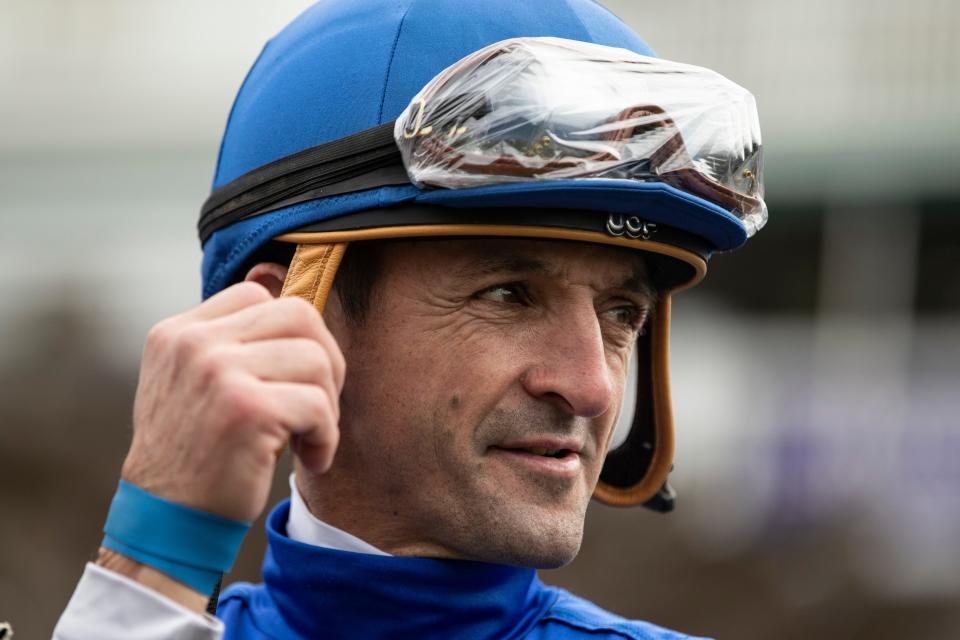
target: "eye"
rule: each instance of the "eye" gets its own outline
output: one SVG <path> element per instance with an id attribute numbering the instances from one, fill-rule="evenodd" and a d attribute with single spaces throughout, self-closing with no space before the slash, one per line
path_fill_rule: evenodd
<path id="1" fill-rule="evenodd" d="M 632 304 L 622 304 L 604 311 L 603 315 L 612 320 L 621 326 L 635 331 L 642 330 L 645 323 L 647 314 L 645 309 L 631 303 Z"/>
<path id="2" fill-rule="evenodd" d="M 479 292 L 474 297 L 485 300 L 507 304 L 527 304 L 529 301 L 529 295 L 526 289 L 520 284 L 499 284 Z"/>

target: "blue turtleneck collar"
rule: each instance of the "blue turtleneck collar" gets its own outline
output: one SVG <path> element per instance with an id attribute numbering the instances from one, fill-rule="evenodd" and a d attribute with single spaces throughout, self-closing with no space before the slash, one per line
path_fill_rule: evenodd
<path id="1" fill-rule="evenodd" d="M 241 587 L 248 605 L 262 631 L 284 638 L 289 632 L 302 637 L 410 638 L 437 637 L 480 639 L 523 637 L 558 597 L 558 593 L 542 584 L 533 569 L 467 561 L 369 555 L 322 548 L 293 541 L 285 535 L 290 503 L 286 500 L 273 510 L 267 521 L 268 548 L 263 567 L 264 588 Z M 274 634 L 261 625 L 271 624 Z"/>

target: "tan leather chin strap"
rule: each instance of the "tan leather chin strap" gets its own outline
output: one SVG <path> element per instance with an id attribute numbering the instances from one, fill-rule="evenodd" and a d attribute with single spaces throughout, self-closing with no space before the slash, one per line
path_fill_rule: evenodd
<path id="1" fill-rule="evenodd" d="M 318 311 L 322 313 L 337 270 L 347 247 L 347 242 L 324 244 L 298 244 L 281 291 L 281 296 L 298 296 L 310 302 Z"/>
<path id="2" fill-rule="evenodd" d="M 280 296 L 295 296 L 303 298 L 317 309 L 318 313 L 322 313 L 336 273 L 349 242 L 314 244 L 298 244 L 288 269 Z M 287 447 L 286 443 L 274 452 L 278 460 Z"/>
<path id="3" fill-rule="evenodd" d="M 642 387 L 638 389 L 637 403 L 652 402 L 655 439 L 654 454 L 644 475 L 638 483 L 628 487 L 619 487 L 599 481 L 593 496 L 599 501 L 614 506 L 632 506 L 642 504 L 657 494 L 665 482 L 672 468 L 675 447 L 672 408 L 669 379 L 669 336 L 671 305 L 671 297 L 669 291 L 660 296 L 650 332 L 651 346 L 651 360 L 648 365 L 651 384 L 650 391 Z M 652 394 L 646 399 L 640 394 Z"/>

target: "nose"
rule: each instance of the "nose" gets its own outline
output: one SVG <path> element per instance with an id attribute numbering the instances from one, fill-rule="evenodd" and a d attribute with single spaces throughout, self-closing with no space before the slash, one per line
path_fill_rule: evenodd
<path id="1" fill-rule="evenodd" d="M 522 383 L 526 392 L 536 398 L 554 405 L 569 414 L 587 418 L 596 418 L 609 410 L 614 400 L 614 386 L 599 322 L 592 303 L 573 308 L 553 319 L 543 333 L 535 361 L 523 374 Z"/>

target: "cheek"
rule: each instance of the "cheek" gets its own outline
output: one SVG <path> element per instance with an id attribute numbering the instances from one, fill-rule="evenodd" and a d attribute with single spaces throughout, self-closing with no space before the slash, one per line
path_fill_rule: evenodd
<path id="1" fill-rule="evenodd" d="M 418 345 L 411 368 L 417 370 L 423 377 L 436 379 L 438 396 L 443 396 L 443 406 L 447 409 L 461 414 L 475 412 L 477 403 L 486 404 L 505 392 L 521 375 L 530 351 L 536 352 L 539 344 L 536 332 L 516 325 L 481 322 L 464 313 L 455 319 L 410 338 L 411 342 Z"/>
<path id="2" fill-rule="evenodd" d="M 484 344 L 485 341 L 476 340 L 446 349 L 442 360 L 432 365 L 435 386 L 431 386 L 434 412 L 431 416 L 436 465 L 448 476 L 469 474 L 476 477 L 490 441 L 489 424 L 493 415 L 522 401 L 519 397 L 524 393 L 519 380 L 523 370 L 515 349 L 504 349 L 501 343 Z"/>
<path id="3" fill-rule="evenodd" d="M 542 348 L 543 337 L 537 331 L 511 324 L 480 323 L 466 315 L 427 317 L 406 311 L 406 321 L 378 328 L 367 333 L 364 340 L 354 342 L 348 358 L 348 377 L 345 395 L 362 417 L 357 428 L 371 431 L 364 436 L 387 442 L 396 454 L 406 452 L 432 468 L 449 467 L 451 459 L 460 464 L 483 448 L 477 437 L 478 425 L 513 393 L 523 393 L 519 381 L 532 353 Z"/>
<path id="4" fill-rule="evenodd" d="M 489 376 L 479 374 L 481 350 L 473 349 L 469 343 L 443 339 L 439 332 L 402 333 L 395 331 L 379 335 L 377 340 L 356 345 L 348 356 L 348 374 L 343 397 L 351 418 L 349 426 L 359 438 L 386 443 L 395 456 L 413 456 L 422 464 L 431 464 L 441 450 L 447 452 L 469 437 L 471 429 L 484 409 L 485 386 L 489 383 Z"/>

